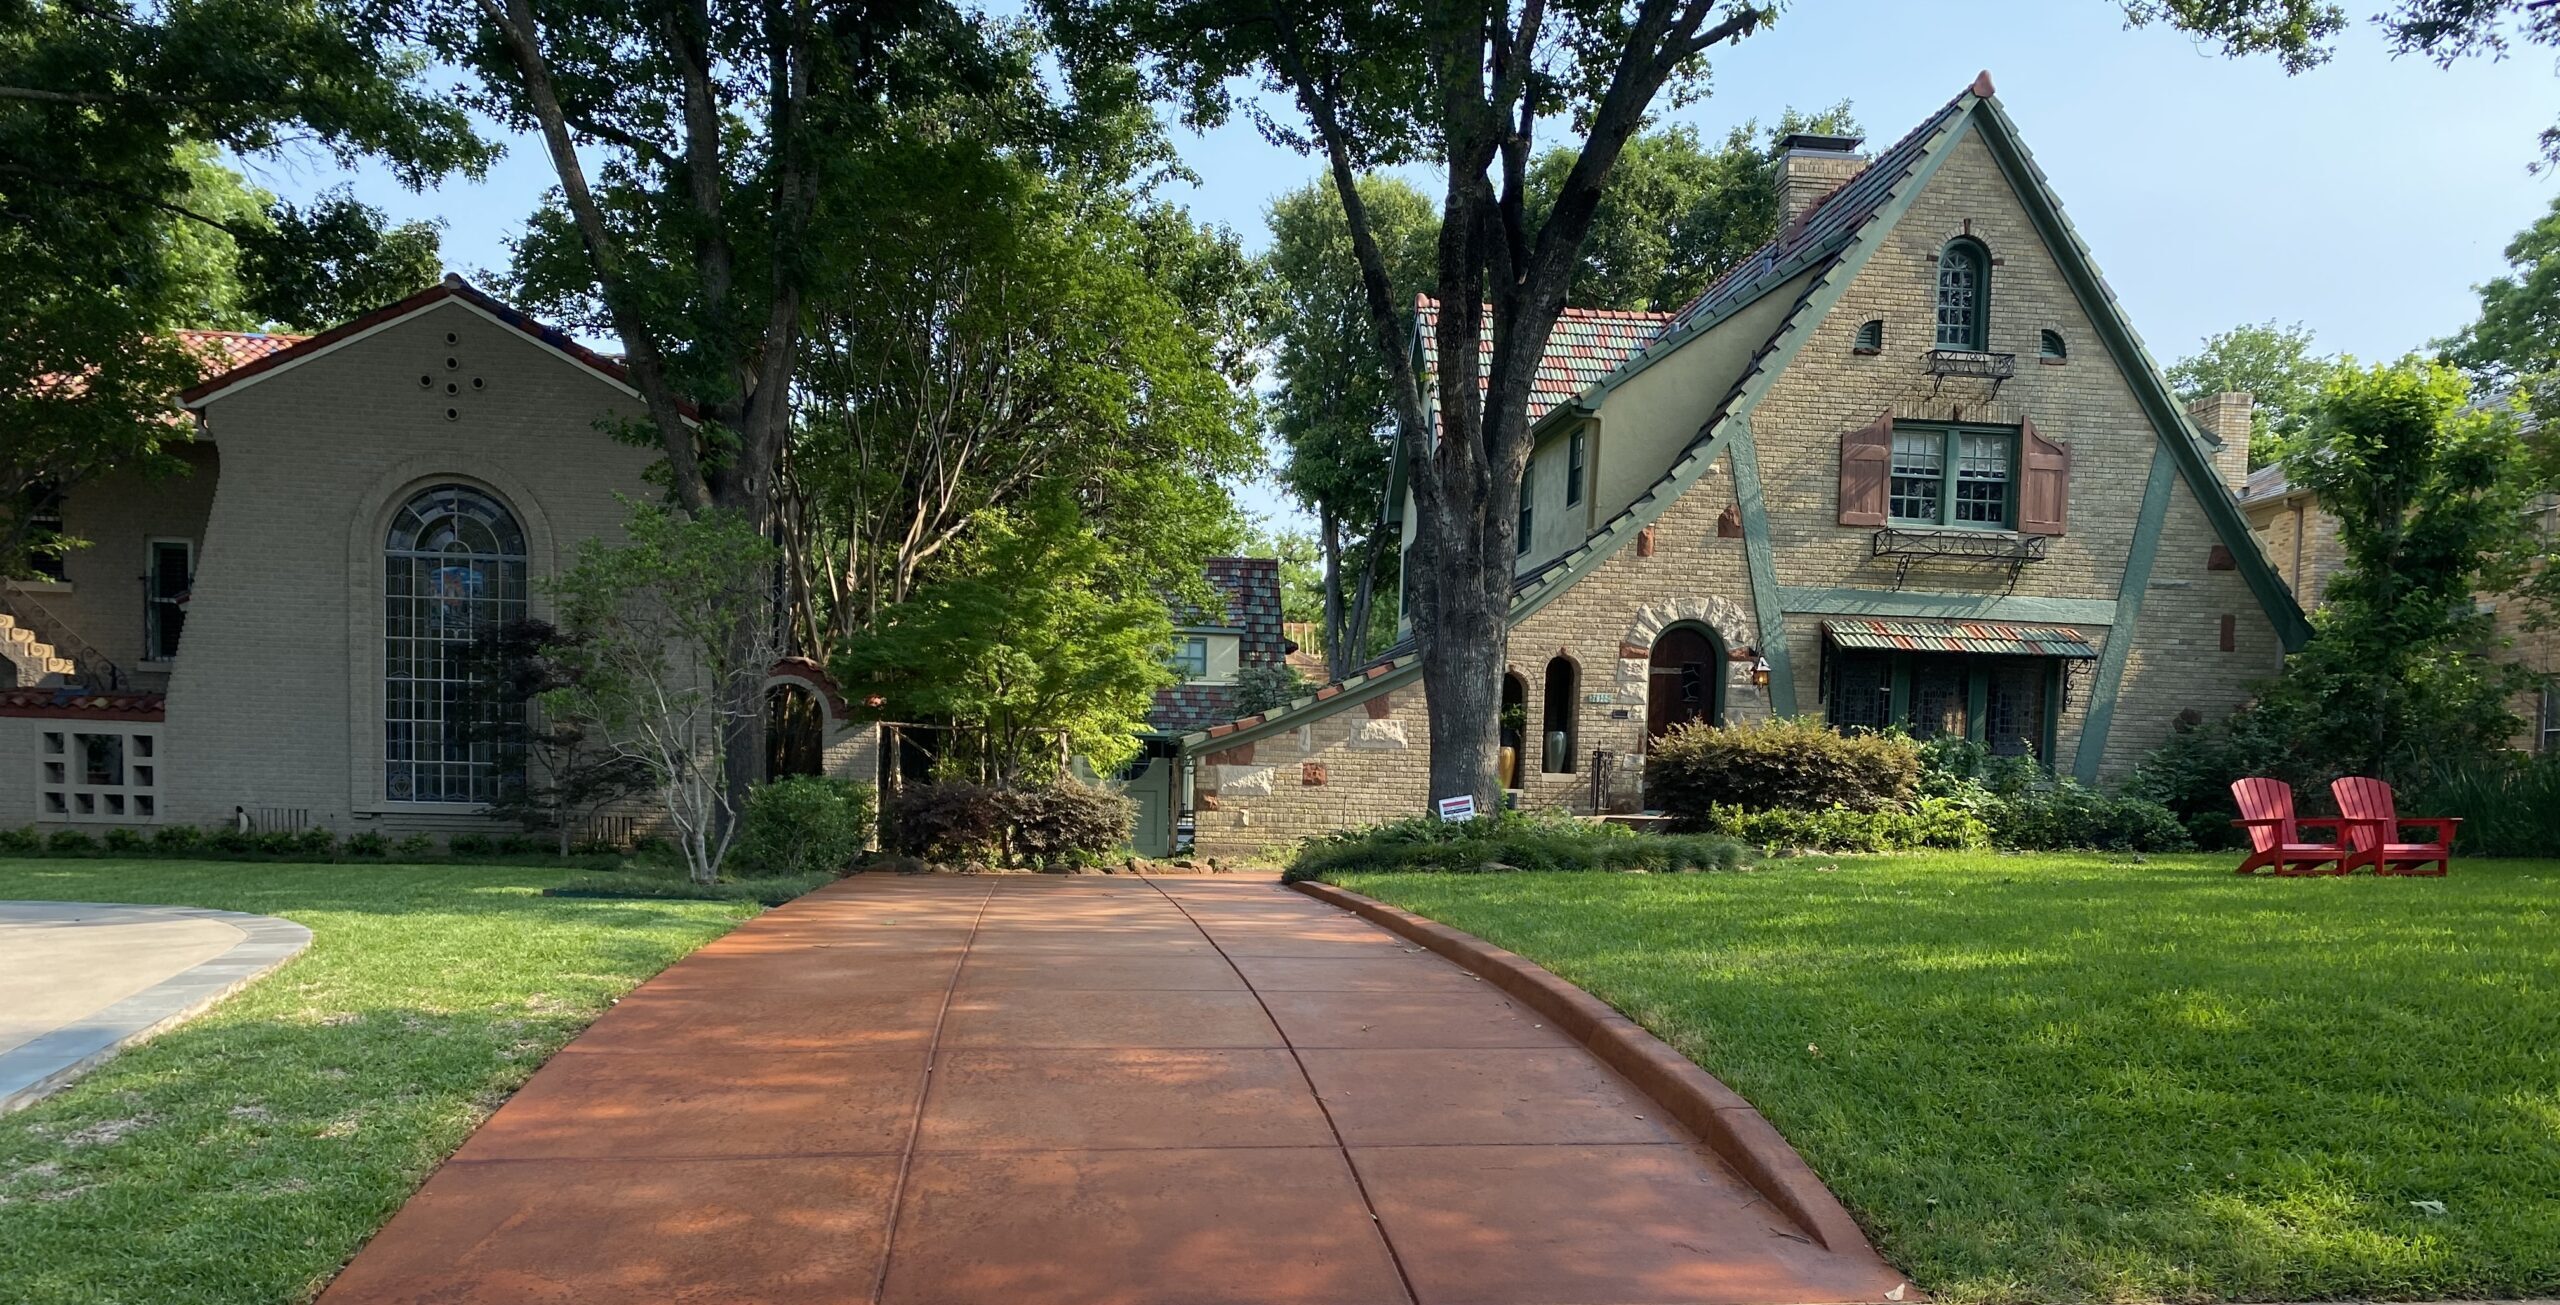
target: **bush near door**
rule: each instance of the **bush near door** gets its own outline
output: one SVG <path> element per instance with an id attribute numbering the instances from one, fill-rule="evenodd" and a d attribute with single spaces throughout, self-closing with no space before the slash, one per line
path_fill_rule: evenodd
<path id="1" fill-rule="evenodd" d="M 1721 805 L 1753 810 L 1818 810 L 1837 805 L 1859 812 L 1896 808 L 1913 795 L 1920 768 L 1918 748 L 1908 737 L 1891 733 L 1842 734 L 1817 717 L 1796 717 L 1724 726 L 1680 725 L 1655 742 L 1644 766 L 1647 802 L 1687 824 L 1704 825 L 1711 807 Z"/>

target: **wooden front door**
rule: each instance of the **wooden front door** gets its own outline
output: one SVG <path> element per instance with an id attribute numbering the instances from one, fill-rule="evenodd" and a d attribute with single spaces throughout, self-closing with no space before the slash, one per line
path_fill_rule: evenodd
<path id="1" fill-rule="evenodd" d="M 1724 656 L 1711 636 L 1697 625 L 1679 625 L 1663 632 L 1652 646 L 1647 698 L 1648 743 L 1667 734 L 1673 727 L 1693 722 L 1717 723 L 1720 719 Z"/>

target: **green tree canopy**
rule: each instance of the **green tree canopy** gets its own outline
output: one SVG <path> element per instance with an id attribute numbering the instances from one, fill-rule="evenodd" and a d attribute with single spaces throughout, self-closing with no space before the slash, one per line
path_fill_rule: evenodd
<path id="1" fill-rule="evenodd" d="M 1202 596 L 1201 562 L 1238 546 L 1242 526 L 1225 486 L 1257 463 L 1252 389 L 1261 280 L 1231 232 L 1203 227 L 1153 195 L 1151 182 L 1169 158 L 1160 129 L 1124 77 L 1072 98 L 1051 95 L 1036 76 L 1035 46 L 1012 44 L 999 96 L 951 95 L 895 113 L 877 136 L 841 154 L 825 194 L 866 208 L 865 222 L 828 231 L 811 245 L 810 330 L 798 428 L 783 460 L 784 529 L 799 646 L 818 656 L 936 581 L 936 564 L 983 516 L 1062 488 L 1102 539 L 1127 591 Z"/>
<path id="2" fill-rule="evenodd" d="M 2473 323 L 2442 344 L 2447 358 L 2490 386 L 2504 386 L 2560 370 L 2560 201 L 2508 245 L 2504 254 L 2511 271 L 2480 286 L 2481 313 Z"/>
<path id="3" fill-rule="evenodd" d="M 2299 324 L 2288 326 L 2271 321 L 2261 324 L 2245 324 L 2208 337 L 2198 351 L 2168 367 L 2166 374 L 2182 403 L 2218 393 L 2238 390 L 2254 396 L 2248 466 L 2253 470 L 2282 461 L 2287 442 L 2299 436 L 2309 423 L 2323 384 L 2336 361 L 2312 352 L 2313 334 Z"/>
<path id="4" fill-rule="evenodd" d="M 196 380 L 199 363 L 168 337 L 170 328 L 247 321 L 303 324 L 327 313 L 333 273 L 374 270 L 384 233 L 380 215 L 338 193 L 293 210 L 243 190 L 210 162 L 215 150 L 252 158 L 384 159 L 404 184 L 482 167 L 492 151 L 475 136 L 463 110 L 429 84 L 422 61 L 344 0 L 182 0 L 160 4 L 24 0 L 0 7 L 0 299 L 13 305 L 12 329 L 0 333 L 0 430 L 0 575 L 23 567 L 30 490 L 68 485 L 111 467 L 164 472 L 178 465 L 160 446 L 187 429 L 167 419 L 173 393 Z M 317 231 L 336 241 L 325 259 L 296 244 Z"/>
<path id="5" fill-rule="evenodd" d="M 1071 494 L 1053 489 L 1013 509 L 983 512 L 937 579 L 842 646 L 831 667 L 849 692 L 881 695 L 892 717 L 950 724 L 936 769 L 947 776 L 1009 786 L 1058 779 L 1079 756 L 1098 773 L 1111 773 L 1134 755 L 1157 688 L 1175 681 L 1167 659 L 1174 629 L 1161 594 L 1130 588 L 1110 545 L 1086 523 Z"/>
<path id="6" fill-rule="evenodd" d="M 1281 451 L 1278 481 L 1317 518 L 1316 543 L 1322 570 L 1320 632 L 1329 667 L 1337 677 L 1349 673 L 1372 648 L 1376 595 L 1393 587 L 1396 542 L 1384 514 L 1396 422 L 1393 369 L 1379 351 L 1349 227 L 1328 184 L 1314 181 L 1275 200 L 1268 213 L 1271 243 L 1263 258 L 1274 286 L 1266 328 L 1274 343 L 1271 431 Z M 1393 175 L 1372 175 L 1359 181 L 1372 233 L 1383 253 L 1406 330 L 1414 297 L 1434 284 L 1440 223 L 1428 198 Z"/>
<path id="7" fill-rule="evenodd" d="M 1811 115 L 1790 107 L 1766 133 L 1754 122 L 1731 129 L 1719 145 L 1710 146 L 1692 127 L 1677 124 L 1632 138 L 1599 205 L 1568 294 L 1568 303 L 1582 307 L 1673 312 L 1696 297 L 1721 273 L 1776 234 L 1779 216 L 1777 142 L 1790 134 L 1861 135 L 1846 100 Z M 1556 147 L 1536 158 L 1527 177 L 1532 215 L 1544 218 L 1579 155 L 1572 148 Z"/>
<path id="8" fill-rule="evenodd" d="M 2287 454 L 2288 475 L 2337 519 L 2344 564 L 2328 583 L 2309 644 L 2288 658 L 2282 677 L 2262 695 L 2260 706 L 2296 748 L 2341 772 L 2406 779 L 2429 760 L 2501 746 L 2520 725 L 2506 706 L 2528 674 L 2498 660 L 2493 617 L 2476 599 L 2515 587 L 2531 557 L 2517 415 L 2504 404 L 2475 404 L 2464 376 L 2446 364 L 2416 361 L 2365 367 L 2344 359 L 2325 379 L 2307 429 Z"/>

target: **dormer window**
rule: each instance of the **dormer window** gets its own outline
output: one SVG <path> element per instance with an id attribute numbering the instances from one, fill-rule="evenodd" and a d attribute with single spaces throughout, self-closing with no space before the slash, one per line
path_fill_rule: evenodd
<path id="1" fill-rule="evenodd" d="M 1988 256 L 1984 246 L 1969 237 L 1950 241 L 1938 260 L 1938 283 L 1936 309 L 1936 346 L 1941 349 L 1982 351 L 1987 348 Z"/>

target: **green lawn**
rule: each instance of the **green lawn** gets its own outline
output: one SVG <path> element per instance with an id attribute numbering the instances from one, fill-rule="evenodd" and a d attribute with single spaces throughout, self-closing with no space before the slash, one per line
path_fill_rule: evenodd
<path id="1" fill-rule="evenodd" d="M 2560 1294 L 2560 861 L 2459 862 L 2451 879 L 2238 880 L 2225 857 L 1977 856 L 1782 861 L 1748 873 L 1660 876 L 1584 874 L 1356 875 L 1341 882 L 1526 954 L 1620 1008 L 1753 1100 L 1855 1212 L 1888 1255 L 1943 1301 L 2500 1297 Z"/>
<path id="2" fill-rule="evenodd" d="M 294 1302 L 310 1296 L 491 1108 L 619 994 L 761 908 L 744 902 L 567 900 L 537 895 L 571 873 L 534 868 L 0 859 L 0 898 L 186 904 L 273 915 L 305 924 L 315 935 L 306 952 L 187 1025 L 124 1053 L 57 1096 L 0 1120 L 0 1298 L 12 1303 Z"/>

